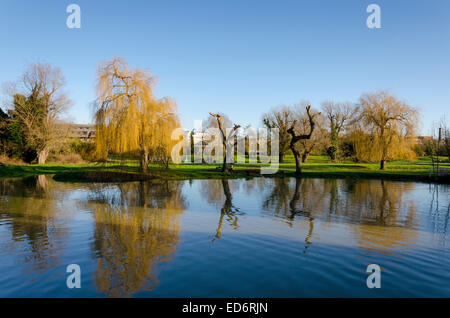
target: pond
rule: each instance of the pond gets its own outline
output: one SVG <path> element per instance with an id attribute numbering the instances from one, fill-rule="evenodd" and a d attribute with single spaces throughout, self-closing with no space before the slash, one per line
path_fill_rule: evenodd
<path id="1" fill-rule="evenodd" d="M 165 181 L 114 183 L 70 183 L 54 181 L 50 175 L 0 181 L 0 297 L 386 297 L 450 297 L 450 243 L 448 231 L 450 207 L 450 186 L 409 182 L 394 182 L 378 180 L 267 178 L 220 180 Z M 367 288 L 366 281 L 369 275 L 366 271 L 368 264 L 378 264 L 381 269 L 381 288 Z M 81 288 L 67 288 L 68 264 L 78 264 L 81 270 Z"/>

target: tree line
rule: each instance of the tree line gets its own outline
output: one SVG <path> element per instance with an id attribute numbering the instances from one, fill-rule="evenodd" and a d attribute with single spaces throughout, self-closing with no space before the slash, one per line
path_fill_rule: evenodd
<path id="1" fill-rule="evenodd" d="M 349 160 L 357 162 L 379 162 L 381 170 L 385 169 L 387 160 L 406 159 L 413 159 L 421 155 L 429 155 L 421 150 L 423 138 L 416 138 L 420 124 L 418 110 L 399 99 L 386 89 L 362 94 L 357 103 L 325 101 L 321 105 L 320 111 L 313 109 L 309 110 L 316 115 L 315 123 L 316 127 L 309 139 L 305 139 L 296 145 L 296 151 L 301 153 L 301 161 L 306 162 L 310 154 L 316 154 L 327 155 L 332 161 Z M 308 114 L 303 111 L 302 104 L 291 106 L 281 106 L 274 108 L 263 116 L 262 122 L 268 128 L 276 127 L 280 130 L 279 137 L 279 161 L 283 162 L 285 155 L 292 152 L 291 145 L 292 137 L 289 133 L 290 130 L 305 131 L 312 127 Z M 441 154 L 450 155 L 450 130 L 443 119 L 440 124 L 442 133 L 440 147 Z M 430 138 L 426 141 L 432 144 L 436 143 L 436 139 Z"/>
<path id="2" fill-rule="evenodd" d="M 152 91 L 157 78 L 145 70 L 131 68 L 123 58 L 114 58 L 99 64 L 97 72 L 97 97 L 93 105 L 96 134 L 95 143 L 84 144 L 70 139 L 70 126 L 64 116 L 72 103 L 65 91 L 65 79 L 60 69 L 47 63 L 33 63 L 28 66 L 18 80 L 4 85 L 7 98 L 4 110 L 0 109 L 0 144 L 2 155 L 11 158 L 19 158 L 27 162 L 45 163 L 50 154 L 68 149 L 92 161 L 105 161 L 112 155 L 139 158 L 141 172 L 147 172 L 149 163 L 156 163 L 168 168 L 173 146 L 177 141 L 171 139 L 171 132 L 180 127 L 176 103 L 169 97 L 157 98 Z M 278 106 L 263 114 L 261 124 L 269 129 L 277 128 L 279 132 L 279 162 L 283 162 L 287 154 L 292 154 L 295 160 L 297 173 L 301 173 L 301 167 L 308 159 L 311 154 L 327 155 L 332 161 L 351 160 L 357 162 L 379 162 L 381 169 L 386 169 L 386 161 L 398 159 L 413 159 L 418 156 L 441 154 L 450 157 L 450 129 L 443 118 L 439 124 L 439 137 L 417 139 L 419 123 L 419 114 L 417 110 L 388 91 L 381 90 L 362 94 L 357 102 L 344 102 L 324 101 L 317 110 L 307 102 L 289 106 Z M 226 158 L 235 154 L 226 150 L 226 144 L 240 134 L 241 125 L 233 122 L 222 112 L 210 112 L 206 126 L 219 128 L 222 134 L 222 144 L 225 149 L 222 171 L 232 171 L 232 166 Z M 225 134 L 226 128 L 231 128 L 233 137 Z"/>

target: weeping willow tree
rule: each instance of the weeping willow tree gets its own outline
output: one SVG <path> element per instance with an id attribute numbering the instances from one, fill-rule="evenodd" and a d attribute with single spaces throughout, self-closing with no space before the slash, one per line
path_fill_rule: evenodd
<path id="1" fill-rule="evenodd" d="M 96 128 L 96 151 L 100 157 L 105 158 L 111 153 L 120 155 L 127 154 L 135 154 L 140 156 L 140 170 L 144 173 L 148 171 L 148 165 L 150 161 L 161 163 L 168 167 L 171 149 L 175 142 L 171 140 L 171 133 L 173 129 L 180 127 L 179 120 L 176 114 L 176 103 L 169 98 L 156 99 L 153 93 L 154 76 L 139 69 L 130 69 L 126 61 L 120 58 L 115 58 L 110 61 L 101 64 L 98 69 L 97 100 L 95 112 Z"/>
<path id="2" fill-rule="evenodd" d="M 381 170 L 385 169 L 385 164 L 387 160 L 401 159 L 412 159 L 416 156 L 413 150 L 415 139 L 414 137 L 418 122 L 418 111 L 404 102 L 397 99 L 385 90 L 374 93 L 363 94 L 360 99 L 361 109 L 360 119 L 356 127 L 352 133 L 353 144 L 355 149 L 355 154 L 358 159 L 364 161 L 379 161 Z"/>

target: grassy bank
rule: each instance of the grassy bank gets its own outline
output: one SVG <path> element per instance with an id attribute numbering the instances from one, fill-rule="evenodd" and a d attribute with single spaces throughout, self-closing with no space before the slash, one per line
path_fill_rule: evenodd
<path id="1" fill-rule="evenodd" d="M 143 180 L 156 178 L 179 179 L 239 178 L 261 176 L 260 171 L 262 164 L 235 164 L 234 172 L 230 174 L 220 173 L 220 165 L 212 164 L 187 164 L 173 165 L 167 170 L 154 165 L 150 165 L 149 174 L 145 175 L 138 172 L 138 162 L 133 160 L 121 161 L 113 161 L 106 164 L 58 165 L 51 164 L 47 165 L 28 165 L 0 167 L 0 177 L 4 178 L 13 177 L 19 177 L 43 174 L 56 174 L 55 179 L 62 181 L 120 181 Z M 363 163 L 343 162 L 335 163 L 322 156 L 312 156 L 308 162 L 303 165 L 303 177 L 371 178 L 397 180 L 427 180 L 432 166 L 430 158 L 422 158 L 412 161 L 398 161 L 388 162 L 387 169 L 380 171 L 378 163 Z M 292 156 L 287 156 L 285 162 L 281 163 L 278 172 L 273 175 L 264 175 L 267 177 L 294 176 L 295 166 Z M 448 160 L 439 166 L 450 171 L 450 164 Z M 448 182 L 448 177 L 439 181 Z"/>

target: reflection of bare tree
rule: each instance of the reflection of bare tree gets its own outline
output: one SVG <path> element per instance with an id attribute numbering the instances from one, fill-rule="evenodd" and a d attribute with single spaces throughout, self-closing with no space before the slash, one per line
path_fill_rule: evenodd
<path id="1" fill-rule="evenodd" d="M 223 189 L 223 193 L 225 198 L 221 212 L 218 225 L 215 236 L 212 241 L 214 242 L 216 238 L 220 240 L 224 216 L 234 229 L 237 229 L 238 225 L 237 226 L 239 209 L 233 206 L 232 199 L 232 194 L 230 190 L 229 181 L 226 179 L 222 179 L 221 182 Z"/>
<path id="2" fill-rule="evenodd" d="M 18 243 L 23 242 L 27 243 L 29 249 L 23 253 L 25 262 L 30 262 L 36 268 L 45 270 L 56 264 L 58 253 L 61 243 L 67 235 L 66 227 L 62 226 L 61 221 L 57 216 L 63 212 L 55 198 L 62 198 L 64 194 L 64 190 L 58 187 L 55 182 L 45 175 L 42 175 L 19 179 L 8 179 L 0 181 L 0 194 L 2 197 L 0 200 L 0 221 L 5 220 L 10 229 L 12 237 L 12 241 Z"/>
<path id="3" fill-rule="evenodd" d="M 110 297 L 130 296 L 142 289 L 148 290 L 154 288 L 158 283 L 154 265 L 162 261 L 170 259 L 175 252 L 179 237 L 180 217 L 185 205 L 181 190 L 181 183 L 165 181 L 156 182 L 142 182 L 124 183 L 114 187 L 106 186 L 95 189 L 90 195 L 90 203 L 94 209 L 95 227 L 93 249 L 98 259 L 96 279 L 98 289 Z"/>
<path id="4" fill-rule="evenodd" d="M 304 196 L 302 196 L 302 185 L 305 180 L 300 178 L 296 178 L 293 193 L 289 183 L 290 179 L 281 179 L 275 180 L 275 185 L 273 190 L 263 204 L 264 210 L 275 206 L 275 215 L 284 217 L 288 222 L 291 227 L 296 216 L 303 216 L 308 222 L 308 231 L 305 240 L 305 248 L 303 252 L 304 254 L 311 244 L 311 240 L 314 229 L 314 218 L 309 210 L 305 210 L 302 208 L 304 205 Z"/>
<path id="5" fill-rule="evenodd" d="M 291 197 L 290 190 L 289 179 L 281 178 L 273 178 L 274 185 L 271 192 L 268 196 L 263 203 L 263 209 L 271 212 L 276 216 L 283 216 L 285 217 L 289 215 L 292 208 L 289 203 L 290 197 Z"/>
<path id="6" fill-rule="evenodd" d="M 398 226 L 411 227 L 415 225 L 415 206 L 411 201 L 403 199 L 404 194 L 414 187 L 414 183 L 402 183 L 385 181 L 367 180 L 307 179 L 295 179 L 294 184 L 292 179 L 279 179 L 274 179 L 272 189 L 263 204 L 263 209 L 276 216 L 292 221 L 296 216 L 313 217 L 328 221 L 338 218 L 348 222 L 375 224 L 386 226 Z"/>
<path id="7" fill-rule="evenodd" d="M 385 241 L 375 233 L 372 226 L 371 240 L 385 246 L 390 246 L 410 238 L 413 231 L 400 230 L 403 228 L 414 228 L 417 224 L 415 216 L 415 206 L 412 200 L 404 200 L 404 194 L 415 187 L 413 183 L 405 183 L 371 180 L 306 179 L 279 179 L 273 179 L 273 187 L 263 204 L 263 209 L 273 215 L 285 220 L 288 224 L 293 225 L 295 218 L 301 217 L 309 221 L 310 230 L 306 242 L 308 247 L 314 224 L 314 219 L 333 222 L 337 220 L 341 222 L 359 224 L 355 228 L 361 230 L 358 235 L 362 236 L 366 235 L 365 229 L 369 229 L 368 225 L 377 225 L 383 227 L 396 227 L 401 229 L 390 232 L 396 235 L 388 235 L 389 239 Z"/>

